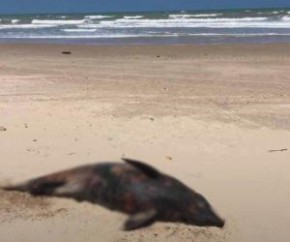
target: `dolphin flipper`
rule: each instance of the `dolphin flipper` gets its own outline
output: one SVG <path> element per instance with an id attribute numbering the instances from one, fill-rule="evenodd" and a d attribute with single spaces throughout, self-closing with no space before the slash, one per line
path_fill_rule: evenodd
<path id="1" fill-rule="evenodd" d="M 154 209 L 150 209 L 143 212 L 140 212 L 130 216 L 128 220 L 126 221 L 122 230 L 129 231 L 137 229 L 144 227 L 146 227 L 154 223 L 157 219 L 157 211 Z"/>

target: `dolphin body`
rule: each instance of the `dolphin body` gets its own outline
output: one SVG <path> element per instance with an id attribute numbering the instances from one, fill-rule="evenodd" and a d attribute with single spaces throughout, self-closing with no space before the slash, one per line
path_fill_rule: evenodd
<path id="1" fill-rule="evenodd" d="M 34 196 L 49 196 L 70 198 L 79 201 L 87 201 L 92 203 L 101 205 L 109 209 L 118 211 L 129 215 L 128 219 L 125 223 L 123 229 L 128 231 L 148 226 L 157 221 L 168 222 L 181 222 L 189 225 L 202 226 L 214 226 L 222 228 L 224 226 L 224 222 L 213 210 L 205 198 L 201 195 L 192 190 L 176 179 L 160 172 L 154 168 L 139 161 L 128 159 L 123 159 L 126 163 L 120 163 L 106 162 L 83 166 L 59 172 L 33 179 L 23 183 L 15 185 L 3 187 L 4 190 L 12 191 L 27 192 Z"/>

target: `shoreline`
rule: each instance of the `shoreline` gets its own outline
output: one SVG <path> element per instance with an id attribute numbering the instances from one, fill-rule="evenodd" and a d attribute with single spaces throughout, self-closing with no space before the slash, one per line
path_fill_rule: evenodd
<path id="1" fill-rule="evenodd" d="M 290 54 L 290 43 L 261 43 L 231 44 L 204 45 L 192 44 L 160 45 L 96 45 L 74 44 L 57 44 L 35 43 L 0 43 L 1 52 L 9 52 L 10 47 L 12 52 L 16 50 L 25 52 L 34 51 L 40 51 L 48 55 L 53 49 L 58 50 L 65 50 L 70 49 L 83 52 L 83 55 L 89 55 L 92 50 L 96 57 L 96 55 L 107 55 L 111 57 L 121 55 L 152 55 L 160 53 L 160 54 L 167 55 L 174 54 L 174 57 L 189 57 L 194 58 L 196 54 L 198 58 L 207 57 L 203 54 L 210 55 L 222 54 L 233 58 L 236 53 L 240 56 L 247 55 L 248 58 L 250 54 L 255 55 L 274 55 L 281 56 Z M 190 52 L 194 50 L 194 53 Z"/>

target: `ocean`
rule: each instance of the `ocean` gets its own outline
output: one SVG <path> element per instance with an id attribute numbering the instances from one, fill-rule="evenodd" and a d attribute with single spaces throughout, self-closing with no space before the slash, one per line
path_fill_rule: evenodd
<path id="1" fill-rule="evenodd" d="M 235 43 L 273 43 L 290 42 L 290 9 L 260 9 L 252 10 L 196 11 L 136 13 L 78 14 L 44 14 L 22 15 L 0 15 L 0 42 L 9 43 L 14 42 L 21 43 L 25 42 L 32 43 L 52 43 L 99 44 L 212 44 Z"/>

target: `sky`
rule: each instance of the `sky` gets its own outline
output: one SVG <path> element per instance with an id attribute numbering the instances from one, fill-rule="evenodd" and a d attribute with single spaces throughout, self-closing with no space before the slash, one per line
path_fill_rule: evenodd
<path id="1" fill-rule="evenodd" d="M 26 13 L 55 13 L 84 12 L 108 12 L 153 11 L 187 10 L 225 9 L 244 8 L 265 8 L 286 7 L 290 7 L 290 0 L 0 0 L 0 13 L 4 14 L 7 13 L 15 13 L 19 14 Z"/>

